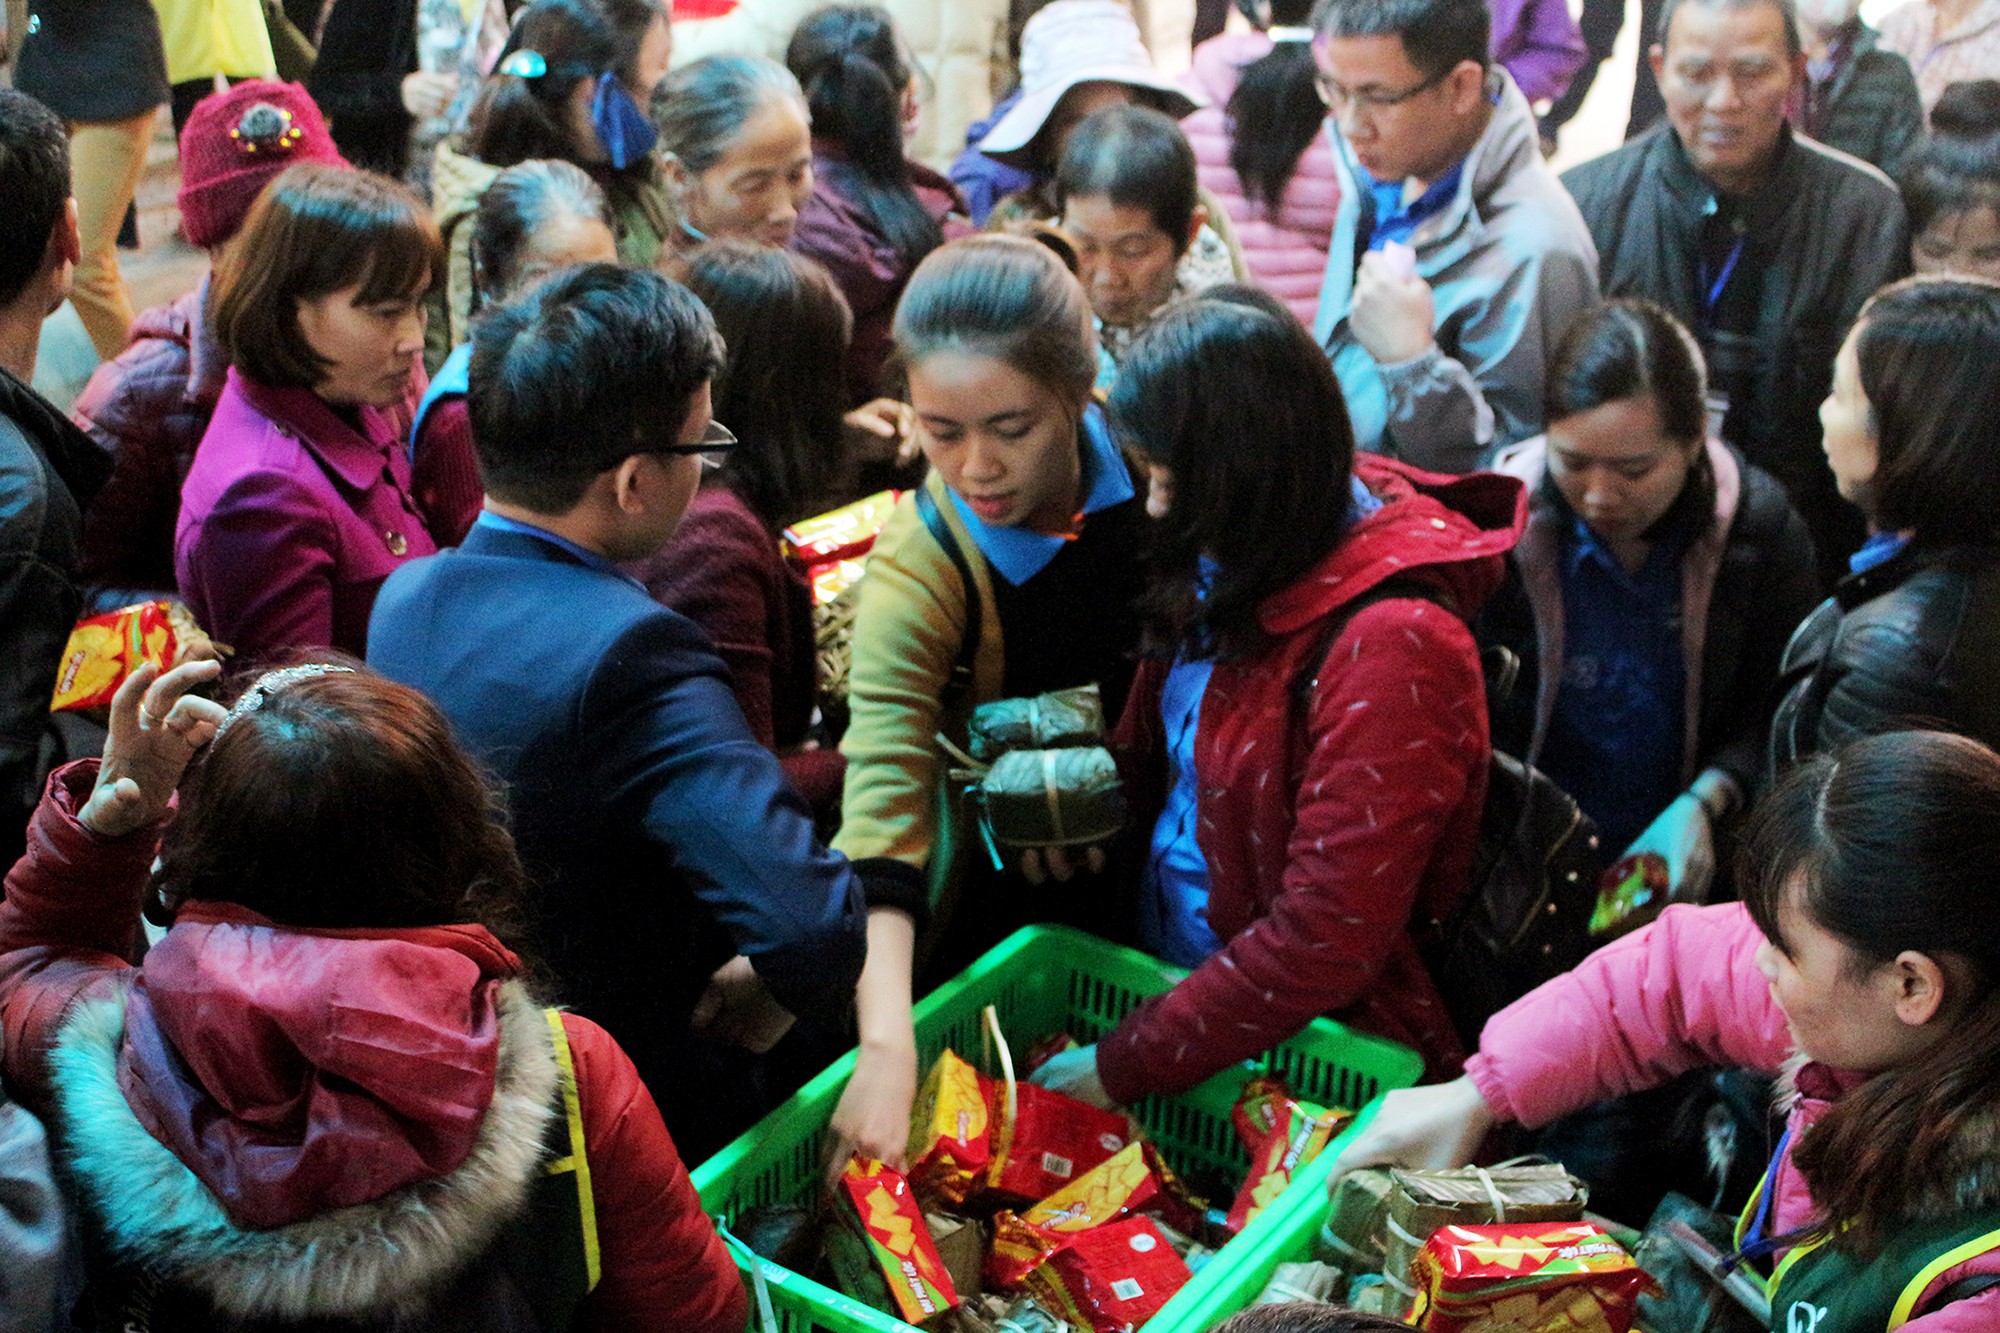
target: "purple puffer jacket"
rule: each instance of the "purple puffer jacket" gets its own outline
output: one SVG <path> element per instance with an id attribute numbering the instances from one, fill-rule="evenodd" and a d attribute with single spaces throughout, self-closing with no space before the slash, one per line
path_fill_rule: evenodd
<path id="1" fill-rule="evenodd" d="M 169 590 L 174 589 L 173 546 L 181 489 L 224 383 L 228 362 L 205 325 L 204 313 L 209 284 L 206 276 L 199 286 L 173 302 L 145 310 L 134 320 L 126 350 L 98 367 L 71 410 L 74 422 L 112 455 L 115 469 L 84 515 L 81 573 L 90 585 L 120 589 Z"/>
<path id="2" fill-rule="evenodd" d="M 1588 57 L 1578 26 L 1564 0 L 1491 0 L 1492 25 L 1489 46 L 1492 59 L 1507 69 L 1529 102 L 1534 105 L 1561 96 Z"/>
<path id="3" fill-rule="evenodd" d="M 1316 136 L 1302 157 L 1273 218 L 1261 204 L 1252 202 L 1230 161 L 1231 135 L 1225 108 L 1245 68 L 1273 50 L 1272 40 L 1261 32 L 1223 33 L 1196 48 L 1184 85 L 1206 96 L 1211 103 L 1180 122 L 1196 156 L 1200 185 L 1226 208 L 1253 280 L 1283 300 L 1309 329 L 1314 322 L 1340 197 L 1340 186 L 1330 142 L 1324 134 Z"/>

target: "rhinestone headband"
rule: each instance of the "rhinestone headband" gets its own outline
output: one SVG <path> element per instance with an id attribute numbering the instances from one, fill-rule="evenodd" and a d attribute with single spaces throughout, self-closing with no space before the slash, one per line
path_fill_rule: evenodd
<path id="1" fill-rule="evenodd" d="M 214 740 L 219 742 L 228 729 L 242 717 L 258 710 L 273 695 L 298 682 L 331 674 L 352 674 L 355 668 L 345 665 L 322 663 L 308 663 L 269 671 L 262 675 L 239 699 L 218 726 Z"/>

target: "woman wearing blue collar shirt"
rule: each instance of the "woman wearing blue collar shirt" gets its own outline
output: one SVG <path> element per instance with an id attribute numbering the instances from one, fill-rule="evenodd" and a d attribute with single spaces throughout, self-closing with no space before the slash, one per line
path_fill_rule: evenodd
<path id="1" fill-rule="evenodd" d="M 1021 237 L 981 236 L 950 243 L 919 265 L 896 312 L 893 363 L 907 375 L 919 442 L 933 470 L 920 492 L 905 496 L 877 539 L 863 583 L 854 638 L 842 828 L 833 845 L 852 859 L 863 880 L 897 881 L 928 892 L 938 907 L 931 962 L 947 968 L 1025 921 L 1053 918 L 1108 928 L 1130 912 L 1094 873 L 1041 895 L 1021 875 L 976 869 L 952 795 L 941 735 L 961 745 L 975 704 L 1095 683 L 1103 690 L 1106 716 L 1117 716 L 1133 674 L 1147 522 L 1140 485 L 1090 395 L 1097 364 L 1089 301 L 1053 252 Z M 862 1065 L 833 1125 L 837 1134 L 886 1160 L 901 1160 L 916 1070 L 910 1015 L 912 938 L 907 917 L 893 939 L 871 916 L 869 959 L 859 993 Z M 1052 855 L 1050 869 L 1066 880 L 1073 868 Z"/>
<path id="2" fill-rule="evenodd" d="M 1848 561 L 1852 572 L 1798 630 L 1787 649 L 1779 680 L 1785 693 L 1774 718 L 1769 759 L 1773 773 L 1860 735 L 1921 725 L 1965 733 L 1990 745 L 2000 743 L 2000 445 L 1993 428 L 2000 414 L 2000 284 L 1976 279 L 1916 278 L 1887 287 L 1864 308 L 1836 358 L 1833 391 L 1820 409 L 1825 451 L 1840 492 L 1866 514 L 1873 537 Z"/>

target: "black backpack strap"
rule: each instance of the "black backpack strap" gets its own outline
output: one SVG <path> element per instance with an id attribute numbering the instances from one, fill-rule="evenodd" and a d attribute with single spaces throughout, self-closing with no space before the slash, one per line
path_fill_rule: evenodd
<path id="1" fill-rule="evenodd" d="M 1963 1278 L 1945 1287 L 1926 1307 L 1927 1312 L 1934 1311 L 1946 1305 L 1970 1298 L 2000 1285 L 2000 1274 L 1982 1273 Z"/>
<path id="2" fill-rule="evenodd" d="M 925 525 L 957 571 L 964 589 L 965 609 L 965 627 L 958 652 L 942 696 L 942 704 L 948 712 L 973 690 L 976 663 L 983 632 L 983 610 L 977 583 L 965 552 L 941 511 L 927 484 L 918 485 L 914 493 L 917 510 Z"/>
<path id="3" fill-rule="evenodd" d="M 1324 622 L 1319 640 L 1306 660 L 1310 665 L 1310 671 L 1301 673 L 1294 687 L 1299 706 L 1308 712 L 1324 669 L 1325 662 L 1335 643 L 1351 622 L 1361 611 L 1381 602 L 1400 599 L 1420 600 L 1443 606 L 1443 601 L 1428 583 L 1412 578 L 1392 576 L 1340 607 Z"/>

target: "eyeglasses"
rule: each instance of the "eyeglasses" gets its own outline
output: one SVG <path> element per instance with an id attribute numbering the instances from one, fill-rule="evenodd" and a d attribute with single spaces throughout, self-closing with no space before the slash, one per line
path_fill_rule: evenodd
<path id="1" fill-rule="evenodd" d="M 1439 84 L 1452 73 L 1453 67 L 1438 72 L 1415 86 L 1397 93 L 1386 93 L 1370 90 L 1354 93 L 1341 86 L 1322 71 L 1315 75 L 1315 87 L 1323 103 L 1336 113 L 1352 106 L 1368 112 L 1385 110 L 1405 103 Z"/>
<path id="2" fill-rule="evenodd" d="M 701 456 L 706 467 L 719 467 L 723 455 L 738 445 L 739 439 L 727 427 L 712 419 L 700 438 L 691 442 L 678 442 L 657 446 L 640 452 L 681 456 Z"/>

